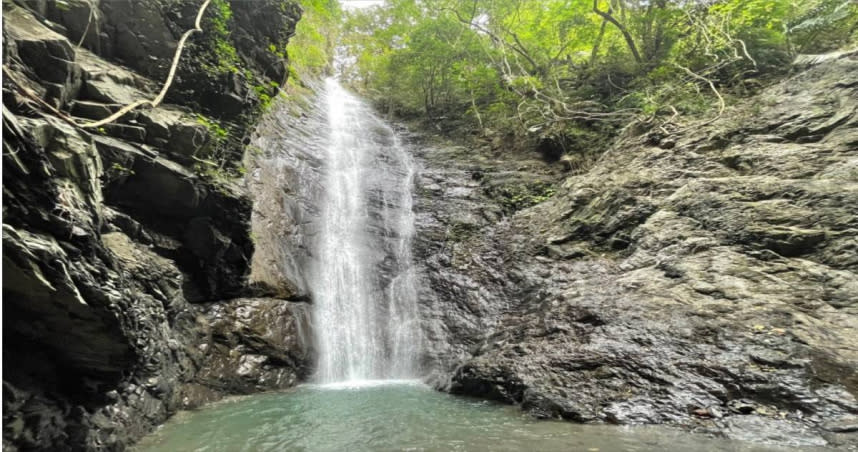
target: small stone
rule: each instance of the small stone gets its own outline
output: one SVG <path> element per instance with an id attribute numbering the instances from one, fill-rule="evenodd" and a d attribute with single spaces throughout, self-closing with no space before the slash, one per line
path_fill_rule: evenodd
<path id="1" fill-rule="evenodd" d="M 693 412 L 691 413 L 699 417 L 711 417 L 711 413 L 707 409 L 703 408 L 698 408 L 691 411 Z"/>
<path id="2" fill-rule="evenodd" d="M 716 419 L 719 419 L 724 417 L 724 413 L 721 408 L 714 406 L 712 406 L 708 408 L 708 410 L 709 416 Z"/>
<path id="3" fill-rule="evenodd" d="M 845 433 L 858 432 L 858 416 L 847 415 L 825 423 L 821 426 L 825 430 L 837 433 Z"/>
<path id="4" fill-rule="evenodd" d="M 756 406 L 753 401 L 746 399 L 735 399 L 728 402 L 727 406 L 730 411 L 739 414 L 750 414 L 755 411 Z"/>

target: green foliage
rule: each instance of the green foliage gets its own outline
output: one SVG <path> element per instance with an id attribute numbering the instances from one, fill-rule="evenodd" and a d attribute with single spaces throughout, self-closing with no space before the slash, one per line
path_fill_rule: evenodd
<path id="1" fill-rule="evenodd" d="M 229 134 L 228 130 L 221 126 L 218 121 L 207 117 L 201 114 L 197 114 L 196 119 L 198 123 L 206 127 L 209 131 L 211 137 L 216 141 L 223 141 L 227 139 Z"/>
<path id="2" fill-rule="evenodd" d="M 236 48 L 232 44 L 229 39 L 230 35 L 229 26 L 233 13 L 227 0 L 213 0 L 211 4 L 211 9 L 212 13 L 206 15 L 209 18 L 205 28 L 207 38 L 206 43 L 212 50 L 214 61 L 204 62 L 203 69 L 213 74 L 232 73 L 238 73 L 240 61 Z"/>
<path id="3" fill-rule="evenodd" d="M 260 105 L 263 111 L 267 111 L 270 107 L 272 102 L 272 98 L 270 94 L 268 94 L 269 86 L 263 85 L 254 85 L 253 89 L 257 96 L 260 101 Z M 277 86 L 275 82 L 275 88 L 277 88 L 278 84 Z"/>
<path id="4" fill-rule="evenodd" d="M 851 0 L 823 0 L 795 7 L 786 23 L 787 36 L 796 53 L 819 53 L 838 49 L 858 40 L 858 2 Z"/>
<path id="5" fill-rule="evenodd" d="M 126 167 L 115 161 L 105 172 L 105 178 L 108 183 L 127 176 L 133 175 L 136 173 L 131 169 Z"/>
<path id="6" fill-rule="evenodd" d="M 508 213 L 510 213 L 544 202 L 551 198 L 555 193 L 555 189 L 551 184 L 543 182 L 537 182 L 530 184 L 508 184 L 490 187 L 487 191 L 489 195 L 499 200 L 501 204 Z"/>
<path id="7" fill-rule="evenodd" d="M 716 115 L 733 93 L 747 93 L 749 80 L 776 77 L 786 72 L 795 53 L 833 50 L 854 41 L 858 16 L 857 3 L 849 0 L 717 0 L 697 3 L 680 0 L 598 0 L 594 12 L 594 0 L 404 0 L 346 13 L 342 43 L 350 63 L 343 70 L 343 78 L 355 89 L 374 100 L 383 110 L 406 116 L 466 119 L 475 129 L 512 131 L 523 136 L 572 144 L 566 152 L 587 152 L 584 140 L 575 139 L 576 134 L 616 129 L 636 118 Z"/>
<path id="8" fill-rule="evenodd" d="M 315 76 L 332 73 L 332 62 L 339 33 L 339 28 L 342 12 L 338 0 L 300 0 L 301 5 L 304 11 L 301 19 L 297 25 L 295 36 L 291 39 L 289 56 L 291 65 L 297 70 L 293 73 L 293 77 L 301 74 Z M 279 55 L 285 58 L 285 51 Z M 272 52 L 278 52 L 275 47 Z"/>
<path id="9" fill-rule="evenodd" d="M 235 157 L 230 155 L 230 149 L 234 144 L 230 144 L 230 130 L 224 127 L 221 122 L 198 113 L 195 118 L 198 123 L 206 127 L 210 141 L 203 150 L 193 157 L 195 161 L 194 169 L 198 175 L 208 180 L 216 182 L 242 176 L 246 173 L 246 168 L 235 163 Z"/>

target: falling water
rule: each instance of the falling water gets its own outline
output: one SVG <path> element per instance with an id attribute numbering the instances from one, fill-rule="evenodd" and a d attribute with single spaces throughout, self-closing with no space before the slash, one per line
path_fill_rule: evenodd
<path id="1" fill-rule="evenodd" d="M 329 141 L 326 152 L 319 228 L 315 248 L 315 264 L 310 277 L 310 285 L 313 292 L 315 333 L 319 358 L 316 379 L 324 383 L 373 379 L 393 379 L 414 377 L 417 371 L 417 361 L 420 350 L 420 330 L 418 320 L 415 285 L 410 250 L 413 233 L 412 198 L 413 162 L 391 127 L 376 116 L 369 106 L 345 90 L 332 78 L 325 83 L 329 126 Z"/>

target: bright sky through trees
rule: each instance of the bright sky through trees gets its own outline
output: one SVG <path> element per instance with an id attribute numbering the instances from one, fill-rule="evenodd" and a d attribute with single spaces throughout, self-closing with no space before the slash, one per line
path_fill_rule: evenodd
<path id="1" fill-rule="evenodd" d="M 382 0 L 345 0 L 341 2 L 344 9 L 348 10 L 355 9 L 366 8 L 372 6 L 378 6 L 383 4 L 385 2 Z"/>

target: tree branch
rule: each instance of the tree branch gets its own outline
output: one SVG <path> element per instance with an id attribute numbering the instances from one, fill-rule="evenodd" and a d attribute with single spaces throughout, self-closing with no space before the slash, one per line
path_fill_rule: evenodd
<path id="1" fill-rule="evenodd" d="M 459 12 L 452 8 L 443 8 L 452 12 L 456 17 L 458 21 L 468 26 L 473 27 L 489 36 L 494 40 L 511 49 L 527 60 L 531 66 L 533 71 L 537 73 L 541 72 L 541 68 L 521 44 L 521 43 L 516 34 L 509 31 L 504 30 L 513 36 L 513 39 L 517 42 L 518 46 L 509 43 L 490 30 L 483 26 L 470 20 L 463 18 Z"/>
<path id="2" fill-rule="evenodd" d="M 622 34 L 635 60 L 639 64 L 643 62 L 633 38 L 627 28 L 612 15 L 612 9 L 605 11 L 600 10 L 598 6 L 599 0 L 593 0 L 593 12 L 612 24 L 617 27 Z"/>
<path id="3" fill-rule="evenodd" d="M 153 100 L 139 100 L 123 107 L 118 111 L 110 116 L 99 121 L 80 124 L 76 122 L 67 115 L 54 108 L 20 83 L 15 81 L 14 78 L 10 77 L 24 94 L 31 99 L 36 101 L 46 109 L 72 125 L 85 129 L 97 128 L 112 122 L 118 119 L 138 107 L 145 105 L 149 105 L 154 108 L 158 106 L 164 99 L 168 91 L 172 84 L 186 41 L 192 34 L 203 31 L 201 27 L 201 20 L 203 15 L 211 0 L 205 0 L 198 12 L 195 23 L 195 27 L 185 32 L 179 41 L 168 76 L 161 91 Z M 8 77 L 11 71 L 6 71 L 6 66 L 4 66 L 4 71 Z"/>

